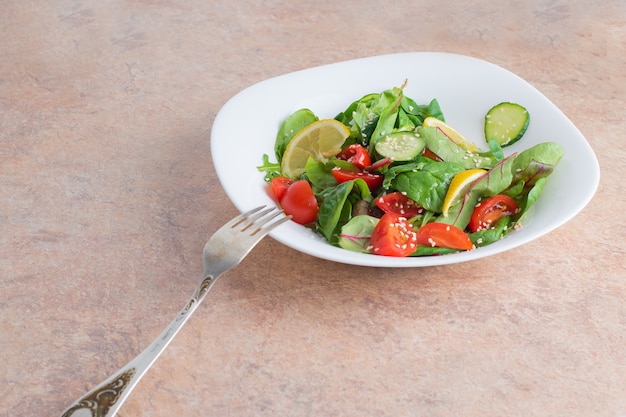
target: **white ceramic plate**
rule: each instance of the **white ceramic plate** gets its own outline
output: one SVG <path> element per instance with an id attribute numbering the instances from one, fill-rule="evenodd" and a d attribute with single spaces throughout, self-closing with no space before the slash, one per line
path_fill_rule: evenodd
<path id="1" fill-rule="evenodd" d="M 244 211 L 263 204 L 275 205 L 267 193 L 263 177 L 256 167 L 262 164 L 262 154 L 267 154 L 275 161 L 273 149 L 277 131 L 283 119 L 298 108 L 308 107 L 321 118 L 332 118 L 355 100 L 369 93 L 377 93 L 408 81 L 404 93 L 422 105 L 437 97 L 448 123 L 478 144 L 484 144 L 483 125 L 484 115 L 494 105 L 503 101 L 512 101 L 525 105 L 531 116 L 530 125 L 523 139 L 504 150 L 506 154 L 522 150 L 544 141 L 557 141 L 565 148 L 565 155 L 549 178 L 536 208 L 534 217 L 520 230 L 493 244 L 470 251 L 440 256 L 397 258 L 358 253 L 332 246 L 312 231 L 293 222 L 286 223 L 271 233 L 272 238 L 298 251 L 324 259 L 349 264 L 382 267 L 410 267 L 442 265 L 479 259 L 515 248 L 536 239 L 562 225 L 584 208 L 596 191 L 599 181 L 599 166 L 593 151 L 581 133 L 557 107 L 536 89 L 518 76 L 496 65 L 470 57 L 445 53 L 418 52 L 377 56 L 317 67 L 272 78 L 254 85 L 237 94 L 225 104 L 216 117 L 211 134 L 211 153 L 219 179 L 228 196 L 239 210 Z"/>

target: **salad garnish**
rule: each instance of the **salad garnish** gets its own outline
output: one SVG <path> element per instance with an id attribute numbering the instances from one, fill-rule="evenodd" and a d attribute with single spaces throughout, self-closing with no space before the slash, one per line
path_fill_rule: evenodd
<path id="1" fill-rule="evenodd" d="M 276 136 L 274 163 L 266 153 L 259 169 L 264 174 L 272 196 L 293 220 L 318 232 L 331 244 L 348 250 L 386 256 L 420 256 L 439 255 L 470 250 L 493 243 L 522 226 L 541 194 L 547 179 L 565 152 L 557 142 L 545 142 L 505 156 L 503 148 L 521 139 L 530 124 L 529 112 L 520 104 L 508 102 L 497 103 L 485 115 L 484 141 L 489 150 L 484 150 L 447 123 L 438 101 L 434 98 L 428 104 L 418 104 L 404 93 L 404 85 L 377 93 L 368 94 L 354 101 L 332 119 L 321 119 L 309 109 L 299 109 L 284 120 Z"/>

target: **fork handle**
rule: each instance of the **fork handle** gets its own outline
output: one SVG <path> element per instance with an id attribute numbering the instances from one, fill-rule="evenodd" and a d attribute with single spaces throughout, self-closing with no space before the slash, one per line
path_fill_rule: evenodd
<path id="1" fill-rule="evenodd" d="M 143 351 L 118 371 L 106 379 L 82 397 L 77 400 L 61 414 L 61 417 L 88 417 L 90 412 L 91 417 L 113 417 L 117 411 L 146 372 L 156 360 L 201 303 L 216 280 L 217 276 L 207 275 L 199 284 L 191 298 L 174 319 L 156 339 Z"/>

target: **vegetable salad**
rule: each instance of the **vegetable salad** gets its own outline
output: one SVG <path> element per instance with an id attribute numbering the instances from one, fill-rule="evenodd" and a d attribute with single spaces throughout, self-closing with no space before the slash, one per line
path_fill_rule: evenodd
<path id="1" fill-rule="evenodd" d="M 348 250 L 387 256 L 429 256 L 471 250 L 498 241 L 522 225 L 542 192 L 547 179 L 563 155 L 564 149 L 556 142 L 544 142 L 517 153 L 505 156 L 502 148 L 520 140 L 527 128 L 530 119 L 525 107 L 514 103 L 497 103 L 485 116 L 485 151 L 447 124 L 437 99 L 421 105 L 404 94 L 403 88 L 393 88 L 379 93 L 372 93 L 354 101 L 332 119 L 321 120 L 309 109 L 301 109 L 286 118 L 277 134 L 275 149 L 276 162 L 271 162 L 269 155 L 263 155 L 263 164 L 257 168 L 264 173 L 274 198 L 293 220 L 317 231 L 331 244 Z M 315 130 L 314 122 L 322 133 L 331 125 L 341 123 L 337 131 L 347 128 L 344 142 L 328 156 L 317 149 L 302 160 L 298 176 L 286 175 L 282 167 L 289 166 L 293 172 L 295 152 L 289 150 L 291 141 L 298 141 L 299 133 L 308 127 L 307 135 Z M 307 137 L 307 141 L 299 140 L 300 150 L 318 146 Z"/>

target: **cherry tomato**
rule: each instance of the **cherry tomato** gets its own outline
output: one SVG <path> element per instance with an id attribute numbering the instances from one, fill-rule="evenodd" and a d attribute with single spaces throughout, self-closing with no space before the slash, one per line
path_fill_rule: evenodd
<path id="1" fill-rule="evenodd" d="M 416 233 L 417 239 L 417 243 L 421 245 L 426 245 L 436 247 L 463 250 L 471 250 L 473 245 L 468 235 L 462 230 L 452 225 L 434 222 L 432 223 L 428 223 L 420 228 Z"/>
<path id="2" fill-rule="evenodd" d="M 519 213 L 519 207 L 513 198 L 501 194 L 489 198 L 477 204 L 473 212 L 468 226 L 471 231 L 474 232 L 492 227 L 501 217 Z"/>
<path id="3" fill-rule="evenodd" d="M 337 167 L 331 169 L 332 174 L 339 184 L 341 183 L 357 179 L 361 179 L 365 181 L 369 189 L 373 191 L 381 186 L 384 178 L 382 175 L 374 174 L 368 172 L 362 171 L 354 171 Z"/>
<path id="4" fill-rule="evenodd" d="M 417 242 L 416 233 L 407 218 L 394 213 L 386 213 L 380 219 L 374 229 L 370 240 L 371 252 L 377 255 L 400 257 L 406 257 L 413 253 L 416 249 Z"/>
<path id="5" fill-rule="evenodd" d="M 274 195 L 279 203 L 284 196 L 286 192 L 288 187 L 293 183 L 292 179 L 284 177 L 276 177 L 271 180 L 271 188 Z"/>
<path id="6" fill-rule="evenodd" d="M 310 185 L 307 180 L 297 180 L 287 187 L 280 204 L 285 213 L 292 216 L 292 220 L 300 224 L 306 225 L 315 221 L 319 210 L 318 202 Z"/>
<path id="7" fill-rule="evenodd" d="M 362 145 L 358 144 L 352 144 L 345 148 L 342 152 L 337 155 L 337 158 L 343 160 L 350 162 L 358 168 L 362 170 L 371 165 L 371 158 L 368 152 Z"/>
<path id="8" fill-rule="evenodd" d="M 414 217 L 422 213 L 425 210 L 413 200 L 401 193 L 396 191 L 379 197 L 375 201 L 375 205 L 386 213 L 392 212 L 408 218 Z"/>

